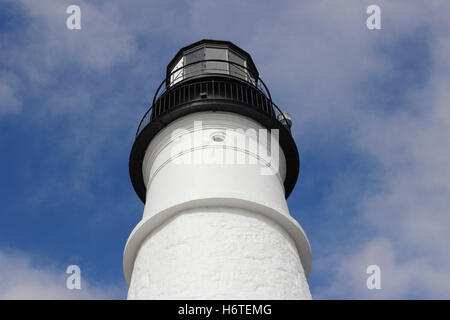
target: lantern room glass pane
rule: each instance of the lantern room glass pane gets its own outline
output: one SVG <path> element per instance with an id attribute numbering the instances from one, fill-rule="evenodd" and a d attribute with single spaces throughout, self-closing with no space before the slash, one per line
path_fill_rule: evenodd
<path id="1" fill-rule="evenodd" d="M 256 85 L 258 79 L 253 74 L 246 69 L 247 65 L 247 60 L 237 52 L 233 51 L 231 48 L 217 47 L 212 45 L 205 47 L 199 47 L 184 52 L 184 56 L 180 59 L 177 62 L 172 68 L 170 76 L 170 86 L 184 80 L 204 74 L 222 74 L 240 78 Z"/>
<path id="2" fill-rule="evenodd" d="M 173 68 L 171 71 L 170 82 L 171 85 L 183 80 L 183 60 L 184 62 L 183 56 Z"/>
<path id="3" fill-rule="evenodd" d="M 227 49 L 217 48 L 207 48 L 209 47 L 205 48 L 205 60 L 211 60 L 209 59 L 220 60 L 228 60 Z M 228 63 L 226 62 L 214 61 L 207 61 L 205 64 L 205 72 L 218 73 L 223 73 L 228 74 Z"/>
<path id="4" fill-rule="evenodd" d="M 234 65 L 230 63 L 229 67 L 230 75 L 238 77 L 247 80 L 247 70 L 243 67 L 246 67 L 246 60 L 242 58 L 238 55 L 234 53 L 230 50 L 228 53 L 229 59 L 229 61 L 235 63 Z"/>
<path id="5" fill-rule="evenodd" d="M 186 61 L 186 65 L 193 63 L 192 65 L 186 66 L 185 71 L 185 78 L 188 78 L 194 76 L 200 75 L 203 71 L 203 62 L 201 62 L 205 59 L 205 55 L 203 47 L 202 49 L 197 50 L 190 53 L 185 56 Z"/>

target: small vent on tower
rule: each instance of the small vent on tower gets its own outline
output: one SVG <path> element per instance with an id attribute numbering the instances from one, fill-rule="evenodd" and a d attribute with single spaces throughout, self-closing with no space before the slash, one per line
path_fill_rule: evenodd
<path id="1" fill-rule="evenodd" d="M 217 131 L 219 132 L 215 132 L 211 135 L 211 139 L 215 142 L 223 142 L 225 139 L 225 132 L 221 131 Z"/>

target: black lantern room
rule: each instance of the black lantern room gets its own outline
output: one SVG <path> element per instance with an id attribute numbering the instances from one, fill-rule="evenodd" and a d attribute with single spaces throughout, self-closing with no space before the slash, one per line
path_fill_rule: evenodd
<path id="1" fill-rule="evenodd" d="M 295 186 L 299 172 L 299 157 L 297 148 L 291 134 L 290 127 L 292 123 L 289 115 L 281 111 L 272 100 L 269 90 L 259 76 L 258 71 L 250 55 L 245 51 L 228 41 L 208 40 L 202 40 L 181 49 L 167 66 L 166 76 L 157 89 L 151 105 L 140 122 L 130 156 L 129 167 L 131 180 L 134 188 L 141 200 L 145 203 L 146 190 L 143 179 L 142 164 L 146 150 L 153 137 L 162 129 L 173 121 L 188 114 L 207 111 L 222 111 L 240 114 L 256 121 L 268 129 L 279 129 L 280 144 L 286 159 L 286 177 L 284 183 L 286 199 Z"/>

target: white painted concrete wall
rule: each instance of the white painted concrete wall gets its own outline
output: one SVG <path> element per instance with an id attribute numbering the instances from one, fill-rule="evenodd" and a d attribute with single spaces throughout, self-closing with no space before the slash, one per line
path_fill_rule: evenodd
<path id="1" fill-rule="evenodd" d="M 182 212 L 167 221 L 151 234 L 142 244 L 135 263 L 128 298 L 133 299 L 297 299 L 311 298 L 295 244 L 288 234 L 277 223 L 257 213 L 239 209 L 221 207 L 192 209 Z"/>
<path id="2" fill-rule="evenodd" d="M 283 153 L 279 151 L 279 159 L 263 157 L 255 149 L 255 144 L 267 149 L 267 142 L 252 139 L 246 144 L 236 144 L 236 138 L 251 134 L 251 128 L 257 131 L 263 127 L 256 122 L 238 115 L 220 112 L 206 112 L 189 115 L 172 123 L 155 137 L 148 148 L 144 162 L 143 169 L 147 191 L 147 199 L 142 220 L 132 232 L 126 246 L 124 256 L 124 274 L 130 286 L 128 299 L 311 299 L 306 279 L 310 272 L 311 254 L 307 238 L 299 224 L 290 216 L 284 196 L 285 159 Z M 244 163 L 224 164 L 219 161 L 231 155 L 248 157 Z M 231 131 L 238 128 L 244 129 L 239 132 Z M 213 141 L 217 135 L 222 141 Z M 201 126 L 193 121 L 203 121 Z"/>

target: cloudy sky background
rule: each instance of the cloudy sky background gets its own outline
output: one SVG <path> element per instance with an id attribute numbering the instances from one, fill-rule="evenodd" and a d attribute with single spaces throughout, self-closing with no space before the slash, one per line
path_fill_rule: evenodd
<path id="1" fill-rule="evenodd" d="M 293 132 L 299 148 L 302 164 L 299 181 L 288 201 L 292 214 L 302 225 L 310 240 L 313 254 L 313 268 L 309 281 L 313 298 L 354 299 L 403 298 L 450 299 L 450 1 L 188 1 L 124 1 L 0 0 L 0 198 L 0 298 L 91 298 L 124 299 L 127 289 L 122 272 L 122 253 L 127 237 L 141 217 L 143 207 L 131 186 L 128 175 L 128 158 L 136 128 L 162 78 L 167 64 L 180 47 L 204 38 L 230 40 L 251 54 L 276 103 L 294 117 Z M 82 291 L 65 289 L 66 267 L 71 264 L 79 265 L 83 274 Z M 82 13 L 82 30 L 68 30 L 66 8 L 71 4 L 80 5 Z M 366 9 L 371 3 L 381 6 L 382 30 L 368 30 Z M 381 290 L 367 290 L 366 267 L 375 263 L 381 267 Z"/>

